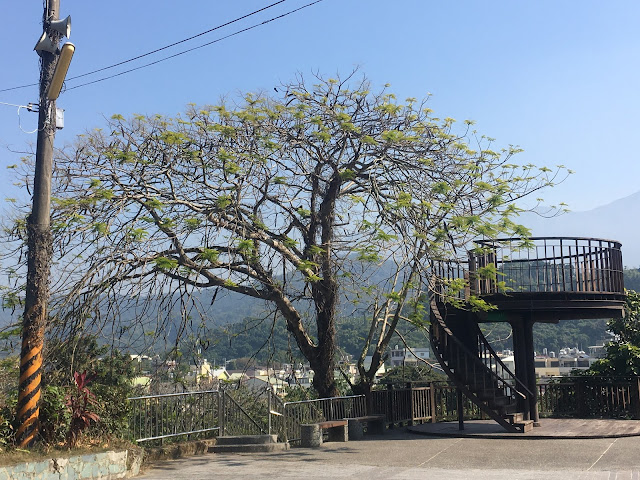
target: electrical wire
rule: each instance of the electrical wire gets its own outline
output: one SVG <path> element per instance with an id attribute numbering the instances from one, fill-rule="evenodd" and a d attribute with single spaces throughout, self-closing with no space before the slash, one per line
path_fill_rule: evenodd
<path id="1" fill-rule="evenodd" d="M 4 102 L 0 102 L 0 104 L 10 106 L 22 108 L 30 108 L 30 105 L 21 105 L 9 103 Z"/>
<path id="2" fill-rule="evenodd" d="M 137 60 L 170 48 L 194 39 L 222 28 L 266 10 L 286 1 L 287 0 L 281 0 L 245 15 L 192 36 L 137 56 L 120 62 L 79 75 L 66 79 L 69 80 L 73 80 L 97 73 L 103 71 Z"/>
<path id="3" fill-rule="evenodd" d="M 26 105 L 22 105 L 4 102 L 0 102 L 0 105 L 4 105 L 8 106 L 17 107 L 18 122 L 20 130 L 27 134 L 31 134 L 36 132 L 40 129 L 37 128 L 32 131 L 27 131 L 23 129 L 21 125 L 21 121 L 20 110 L 24 108 L 31 112 L 39 112 L 34 108 L 38 107 L 32 103 Z"/>
<path id="4" fill-rule="evenodd" d="M 287 0 L 280 0 L 276 2 L 230 21 L 212 28 L 208 30 L 151 51 L 128 59 L 123 61 L 66 79 L 68 80 L 72 80 L 84 77 L 122 65 L 170 48 L 177 45 L 184 43 L 227 26 L 266 10 L 286 1 Z M 9 88 L 0 89 L 0 92 L 10 91 L 39 85 L 39 83 L 32 83 Z M 129 71 L 133 71 L 137 69 L 132 69 Z M 300 8 L 305 8 L 305 6 Z"/>
<path id="5" fill-rule="evenodd" d="M 272 22 L 280 19 L 325 0 L 316 0 L 312 2 L 285 13 L 269 19 L 262 22 L 240 30 L 212 41 L 177 53 L 149 63 L 133 68 L 105 77 L 95 80 L 70 87 L 65 89 L 65 92 L 89 85 L 104 81 L 138 70 L 154 65 L 204 47 L 217 43 L 221 41 Z"/>
<path id="6" fill-rule="evenodd" d="M 18 106 L 18 111 L 17 109 L 19 127 L 21 131 L 28 134 L 32 134 L 39 131 L 40 130 L 37 126 L 35 130 L 30 131 L 27 131 L 22 128 L 21 123 L 20 109 L 22 108 L 26 108 L 30 111 L 34 111 L 29 108 L 30 107 L 24 106 Z"/>

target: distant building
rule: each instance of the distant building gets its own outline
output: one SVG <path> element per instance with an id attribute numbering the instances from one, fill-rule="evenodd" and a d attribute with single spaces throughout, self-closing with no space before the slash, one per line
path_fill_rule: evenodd
<path id="1" fill-rule="evenodd" d="M 422 360 L 428 360 L 430 357 L 430 351 L 429 347 L 406 348 L 396 345 L 391 351 L 390 360 L 391 366 L 414 365 L 418 363 Z"/>

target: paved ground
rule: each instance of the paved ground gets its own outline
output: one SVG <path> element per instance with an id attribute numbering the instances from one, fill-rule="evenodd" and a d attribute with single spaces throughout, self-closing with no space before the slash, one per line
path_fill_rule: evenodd
<path id="1" fill-rule="evenodd" d="M 574 439 L 562 438 L 448 438 L 417 435 L 404 429 L 397 429 L 384 435 L 368 437 L 364 440 L 344 443 L 326 443 L 319 449 L 294 448 L 286 452 L 266 455 L 246 454 L 211 454 L 172 461 L 155 466 L 137 478 L 141 480 L 262 479 L 288 478 L 305 480 L 350 478 L 365 479 L 427 479 L 432 480 L 471 479 L 475 480 L 494 479 L 524 480 L 533 479 L 627 479 L 640 480 L 640 437 Z"/>

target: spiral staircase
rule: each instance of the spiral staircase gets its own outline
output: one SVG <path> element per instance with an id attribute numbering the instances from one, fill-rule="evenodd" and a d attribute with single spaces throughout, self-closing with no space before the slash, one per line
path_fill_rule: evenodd
<path id="1" fill-rule="evenodd" d="M 538 237 L 527 239 L 506 239 L 476 242 L 477 246 L 469 255 L 469 262 L 439 262 L 434 266 L 430 300 L 430 341 L 434 355 L 460 393 L 473 403 L 488 417 L 494 420 L 509 432 L 526 432 L 539 425 L 533 343 L 533 323 L 556 323 L 561 320 L 622 317 L 625 300 L 620 242 L 578 237 Z M 509 322 L 513 331 L 516 372 L 510 371 L 492 348 L 479 327 L 481 322 Z M 494 305 L 492 310 L 473 312 L 472 304 L 479 299 Z"/>
<path id="2" fill-rule="evenodd" d="M 528 388 L 507 368 L 494 351 L 480 330 L 475 314 L 460 309 L 449 307 L 432 298 L 430 306 L 431 316 L 430 340 L 434 354 L 444 370 L 459 390 L 486 415 L 501 425 L 509 432 L 525 432 L 533 428 L 533 420 L 524 420 L 525 414 L 522 407 L 528 396 L 532 395 Z"/>

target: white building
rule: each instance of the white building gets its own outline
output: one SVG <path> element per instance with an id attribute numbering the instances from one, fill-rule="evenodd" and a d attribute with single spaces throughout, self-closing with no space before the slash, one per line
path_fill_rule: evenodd
<path id="1" fill-rule="evenodd" d="M 414 365 L 418 363 L 422 360 L 428 360 L 430 357 L 430 351 L 429 347 L 406 348 L 396 345 L 391 351 L 390 362 L 391 366 Z"/>

